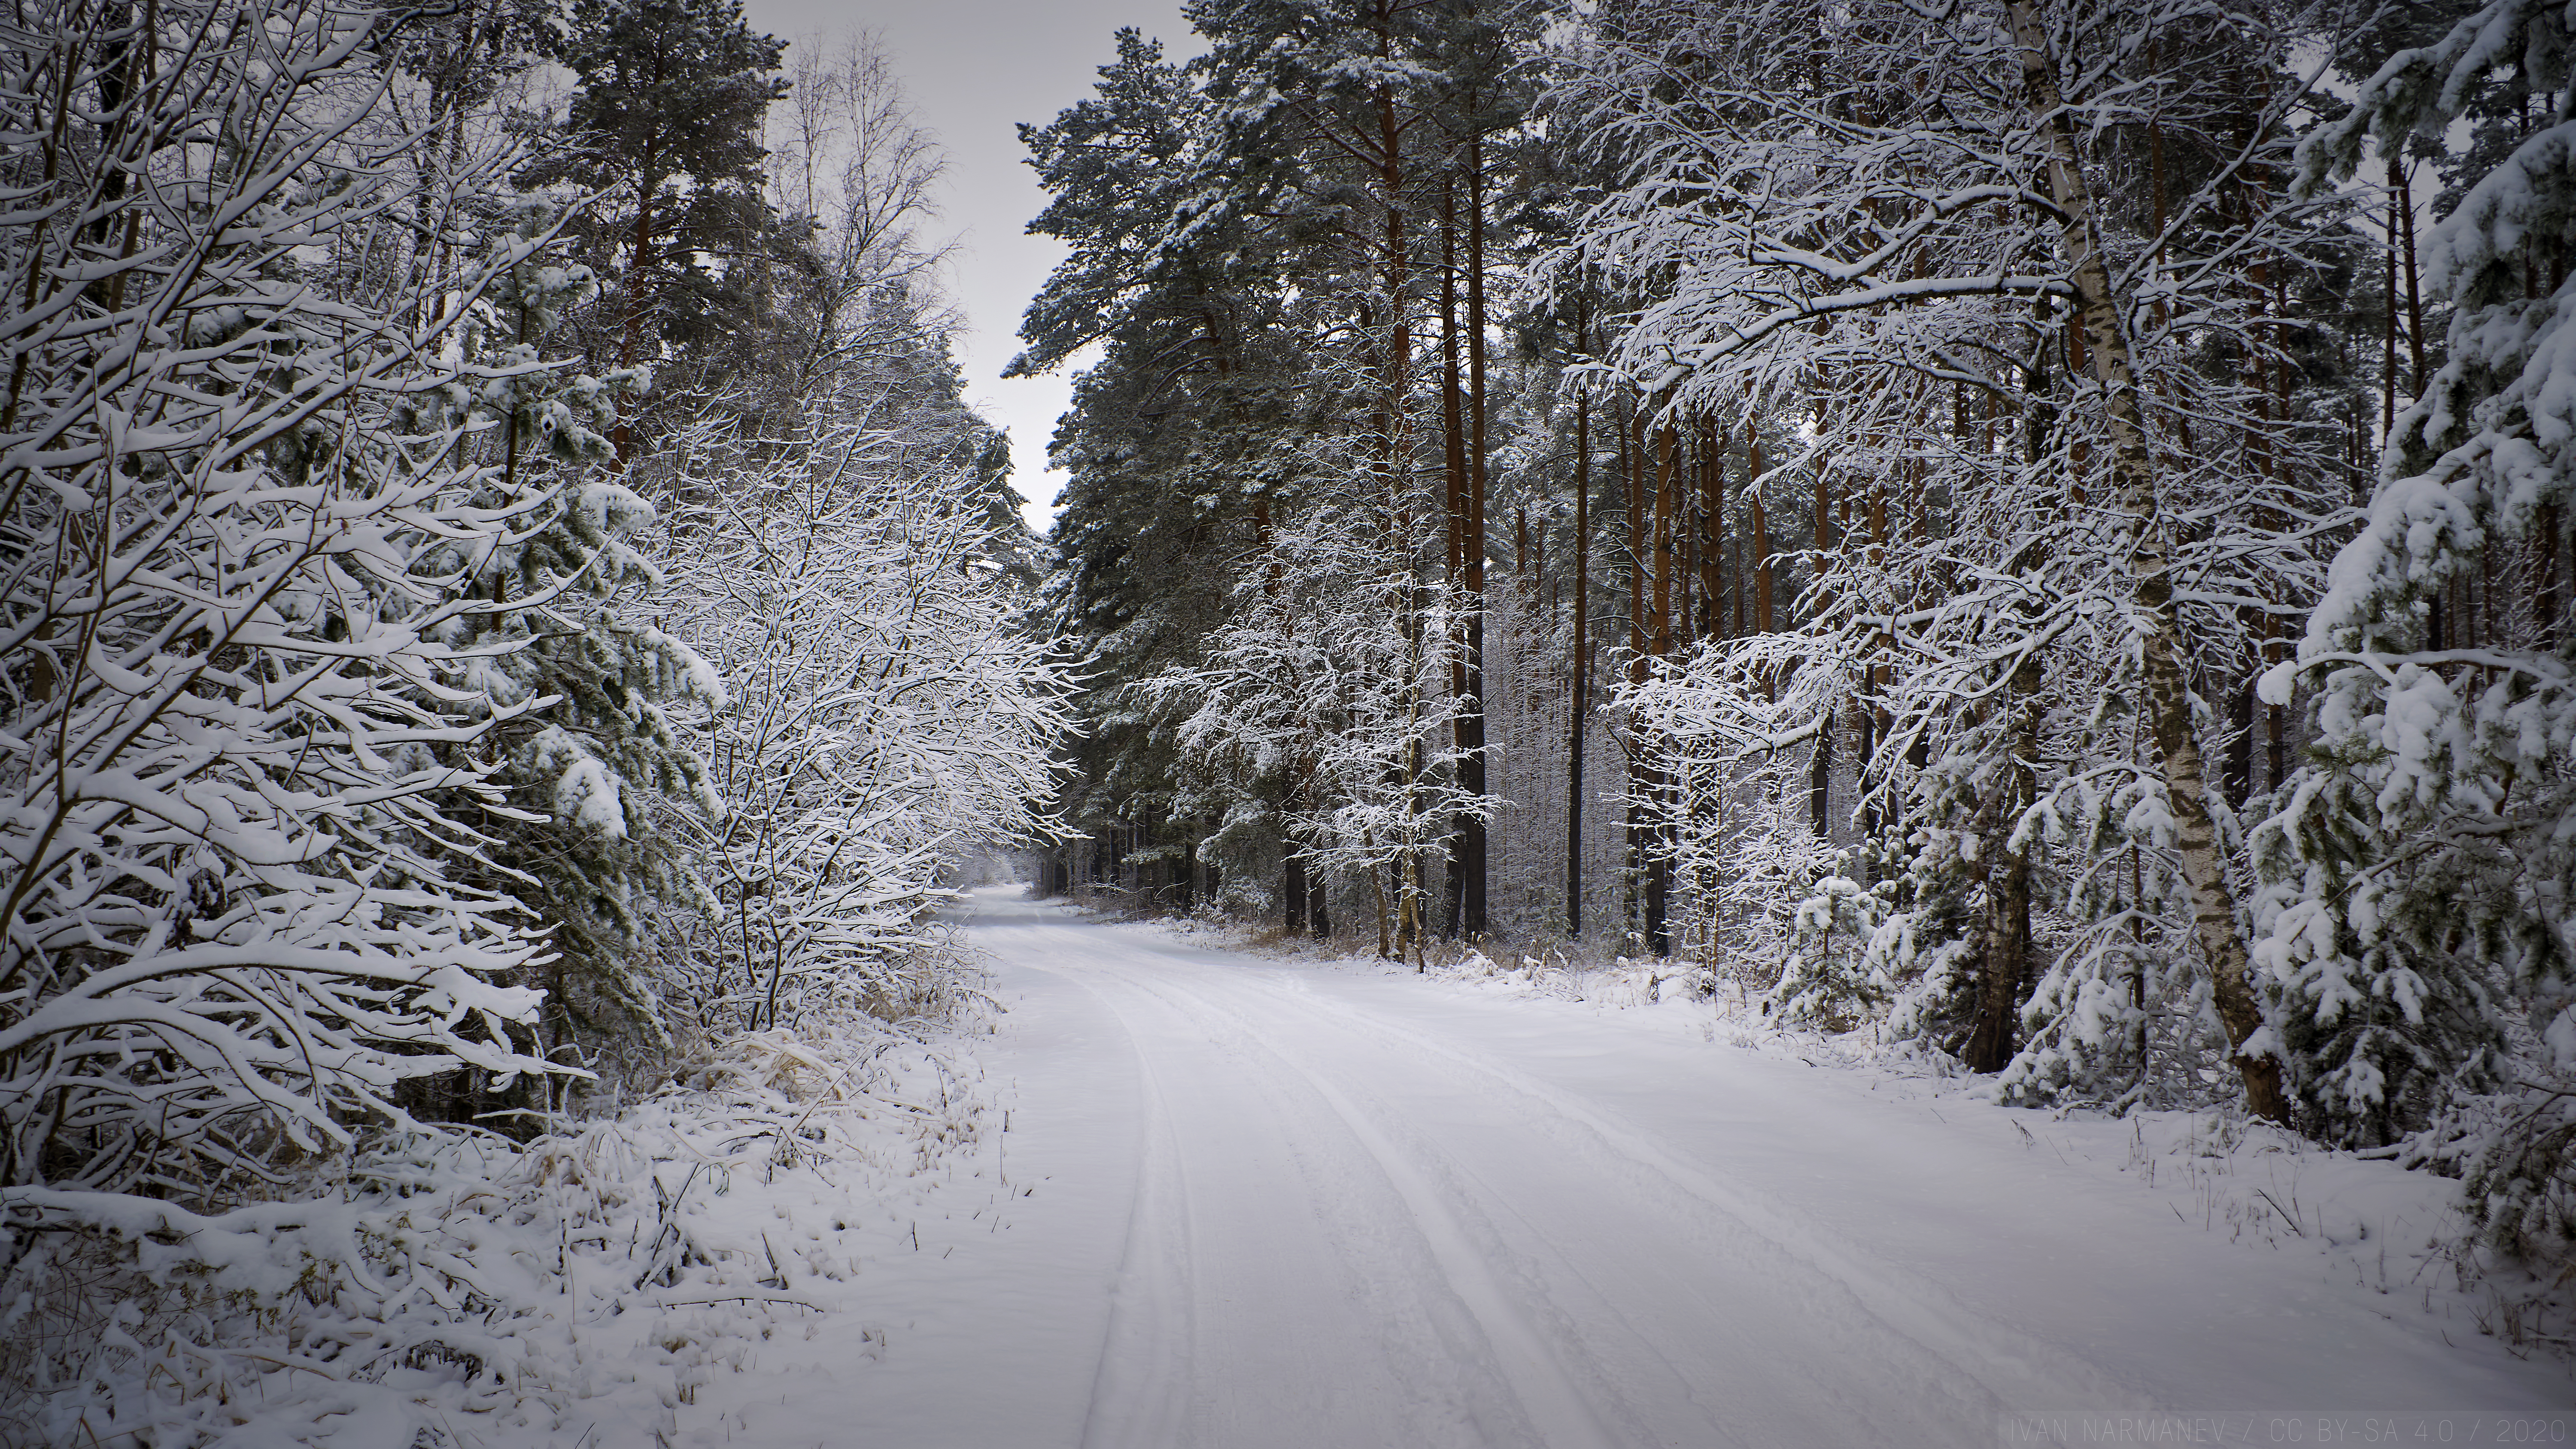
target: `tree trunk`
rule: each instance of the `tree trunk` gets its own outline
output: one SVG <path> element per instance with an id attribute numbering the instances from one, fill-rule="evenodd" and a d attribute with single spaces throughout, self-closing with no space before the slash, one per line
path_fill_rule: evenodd
<path id="1" fill-rule="evenodd" d="M 1668 419 L 1659 433 L 1652 533 L 1654 557 L 1651 646 L 1658 660 L 1669 661 L 1675 650 L 1675 610 L 1677 577 L 1674 545 L 1678 522 L 1676 429 Z M 1671 781 L 1659 762 L 1650 772 L 1646 785 L 1658 808 L 1649 838 L 1646 877 L 1645 948 L 1656 957 L 1670 956 L 1669 905 L 1671 879 Z M 1640 739 L 1640 751 L 1651 748 L 1651 742 Z"/>
<path id="2" fill-rule="evenodd" d="M 2385 257 L 2385 269 L 2382 396 L 2380 444 L 2384 448 L 2393 430 L 2394 406 L 2397 393 L 2398 267 L 2396 243 L 2399 232 L 2395 212 L 2394 190 L 2400 178 L 2396 159 L 2392 157 L 2389 164 L 2392 195 L 2387 227 L 2389 241 Z M 2356 503 L 2367 503 L 2365 494 Z"/>
<path id="3" fill-rule="evenodd" d="M 1383 872 L 1374 865 L 1367 868 L 1374 899 L 1378 946 L 1378 954 L 1381 959 L 1397 959 L 1390 928 L 1385 875 L 1393 873 L 1397 867 L 1391 860 Z M 1373 839 L 1364 831 L 1363 838 L 1364 848 L 1374 853 Z"/>
<path id="4" fill-rule="evenodd" d="M 2414 219 L 2410 182 L 2392 157 L 2392 179 L 2396 188 L 2399 213 L 2400 233 L 2397 238 L 2403 254 L 2411 371 L 2412 397 L 2421 398 L 2425 384 L 2424 333 Z"/>
<path id="5" fill-rule="evenodd" d="M 1830 841 L 1830 791 L 1832 759 L 1833 722 L 1830 712 L 1817 733 L 1811 756 L 1809 785 L 1811 823 L 1813 831 L 1820 841 Z"/>
<path id="6" fill-rule="evenodd" d="M 2035 0 L 2013 0 L 2010 11 L 2031 113 L 2044 126 L 2049 149 L 2047 182 L 2061 218 L 2060 232 L 2103 400 L 2114 503 L 2128 515 L 2136 619 L 2146 632 L 2143 653 L 2147 715 L 2163 764 L 2178 861 L 2193 898 L 2195 935 L 2211 974 L 2215 1005 L 2232 1046 L 2251 1112 L 2284 1125 L 2289 1119 L 2277 1055 L 2246 1050 L 2264 1023 L 2252 982 L 2249 950 L 2237 927 L 2237 906 L 2209 809 L 2203 757 L 2194 731 L 2183 641 L 2176 626 L 2154 464 L 2143 423 L 2129 346 L 2096 239 L 2096 212 L 2057 84 L 2052 51 Z"/>
<path id="7" fill-rule="evenodd" d="M 1442 192 L 1442 267 L 1441 271 L 1442 393 L 1448 582 L 1464 587 L 1471 515 L 1467 435 L 1463 416 L 1457 296 L 1456 222 L 1452 185 L 1444 181 Z M 1475 822 L 1462 819 L 1449 832 L 1443 935 L 1455 939 L 1467 913 L 1466 886 L 1471 845 L 1468 836 Z M 1462 713 L 1453 726 L 1453 741 L 1463 752 L 1471 743 L 1464 702 L 1470 698 L 1470 649 L 1464 636 L 1452 664 L 1452 693 L 1462 700 Z"/>
<path id="8" fill-rule="evenodd" d="M 1628 538 L 1629 678 L 1632 684 L 1643 684 L 1648 639 L 1646 610 L 1647 508 L 1643 478 L 1645 414 L 1631 397 L 1629 415 L 1621 429 L 1620 460 Z M 1625 819 L 1625 867 L 1621 884 L 1621 930 L 1624 935 L 1637 923 L 1644 868 L 1643 814 L 1638 802 L 1643 785 L 1640 754 L 1632 737 L 1623 757 L 1627 804 Z"/>
<path id="9" fill-rule="evenodd" d="M 1461 784 L 1470 794 L 1483 795 L 1488 784 L 1485 754 L 1485 685 L 1482 665 L 1485 591 L 1484 565 L 1489 468 L 1487 435 L 1484 198 L 1481 135 L 1475 92 L 1467 96 L 1469 112 L 1466 293 L 1470 446 L 1463 584 L 1467 597 L 1464 697 L 1457 730 Z M 1460 831 L 1463 881 L 1462 931 L 1471 938 L 1483 935 L 1488 925 L 1488 845 L 1485 821 L 1470 816 Z"/>
<path id="10" fill-rule="evenodd" d="M 646 255 L 649 248 L 652 186 L 639 175 L 638 212 L 632 242 L 627 303 L 621 352 L 620 368 L 633 368 L 637 349 L 646 273 Z M 616 467 L 621 472 L 627 467 L 631 448 L 631 424 L 623 408 L 613 434 Z"/>
<path id="11" fill-rule="evenodd" d="M 1644 658 L 1649 646 L 1645 591 L 1648 565 L 1647 508 L 1642 471 L 1644 417 L 1632 398 L 1629 418 L 1622 431 L 1620 459 L 1627 517 L 1629 550 L 1630 682 L 1643 683 Z"/>
<path id="12" fill-rule="evenodd" d="M 2032 979 L 2031 864 L 2028 851 L 2008 847 L 2022 816 L 2036 798 L 2041 675 L 2035 660 L 2016 673 L 2005 707 L 2010 711 L 2009 746 L 2012 754 L 1982 836 L 2001 867 L 1987 872 L 1987 920 L 1974 1026 L 1962 1058 L 1972 1071 L 2001 1072 L 2016 1055 L 2018 1014 L 2024 992 Z"/>
<path id="13" fill-rule="evenodd" d="M 1574 592 L 1570 660 L 1570 708 L 1567 792 L 1567 835 L 1565 868 L 1566 920 L 1569 939 L 1579 939 L 1582 933 L 1582 868 L 1585 729 L 1588 706 L 1589 662 L 1586 649 L 1588 637 L 1588 518 L 1590 450 L 1588 392 L 1577 396 L 1574 546 Z"/>
<path id="14" fill-rule="evenodd" d="M 1764 635 L 1773 631 L 1773 584 L 1767 523 L 1761 490 L 1763 477 L 1767 470 L 1763 452 L 1749 421 L 1747 427 L 1751 476 L 1748 487 L 1755 557 L 1753 563 L 1755 577 L 1753 630 Z"/>

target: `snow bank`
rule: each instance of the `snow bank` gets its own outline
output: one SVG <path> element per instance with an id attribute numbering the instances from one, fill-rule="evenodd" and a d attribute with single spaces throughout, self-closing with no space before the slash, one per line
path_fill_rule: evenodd
<path id="1" fill-rule="evenodd" d="M 677 1409 L 761 1342 L 864 1304 L 863 1264 L 872 1253 L 899 1251 L 917 1200 L 982 1132 L 983 1094 L 960 1066 L 960 1042 L 906 1036 L 864 1019 L 754 1034 L 689 1062 L 669 1089 L 616 1117 L 519 1145 L 485 1135 L 415 1136 L 380 1143 L 297 1186 L 309 1196 L 204 1215 L 124 1196 L 33 1191 L 0 1194 L 13 1233 L 0 1295 L 0 1442 L 129 1443 L 174 1449 L 285 1443 L 394 1449 L 436 1446 L 645 1445 L 671 1441 Z"/>

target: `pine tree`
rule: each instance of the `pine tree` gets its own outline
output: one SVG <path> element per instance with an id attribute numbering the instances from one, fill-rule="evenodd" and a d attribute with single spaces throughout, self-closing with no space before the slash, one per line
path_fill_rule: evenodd
<path id="1" fill-rule="evenodd" d="M 583 322 L 585 361 L 622 370 L 657 367 L 670 348 L 683 363 L 677 376 L 663 378 L 657 396 L 673 400 L 697 392 L 700 376 L 724 373 L 723 359 L 764 307 L 754 279 L 770 236 L 771 213 L 763 195 L 761 125 L 766 109 L 786 92 L 776 75 L 784 43 L 749 29 L 738 0 L 574 0 L 558 56 L 580 84 L 564 119 L 563 147 L 523 170 L 522 182 L 533 187 L 563 182 L 610 197 L 589 212 L 592 264 L 615 283 L 598 314 Z M 635 419 L 626 418 L 615 429 L 621 466 L 636 456 Z"/>
<path id="2" fill-rule="evenodd" d="M 1052 202 L 1032 228 L 1068 241 L 1070 253 L 1029 308 L 1013 373 L 1048 371 L 1096 341 L 1104 356 L 1076 380 L 1074 405 L 1053 442 L 1054 460 L 1069 473 L 1052 541 L 1054 625 L 1091 661 L 1067 813 L 1104 845 L 1119 831 L 1158 838 L 1193 856 L 1211 818 L 1227 818 L 1237 803 L 1219 792 L 1183 796 L 1171 719 L 1148 719 L 1127 706 L 1126 691 L 1166 670 L 1200 663 L 1206 636 L 1222 622 L 1240 565 L 1314 480 L 1298 434 L 1331 406 L 1300 394 L 1311 367 L 1307 318 L 1294 312 L 1289 237 L 1259 223 L 1236 185 L 1266 186 L 1270 162 L 1226 149 L 1202 71 L 1165 62 L 1159 45 L 1127 29 L 1092 98 L 1021 134 Z M 1244 838 L 1222 870 L 1238 878 L 1279 851 L 1276 839 Z"/>

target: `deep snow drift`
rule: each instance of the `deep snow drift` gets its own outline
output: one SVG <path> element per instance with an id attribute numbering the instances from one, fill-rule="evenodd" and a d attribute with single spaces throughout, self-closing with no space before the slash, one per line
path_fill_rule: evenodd
<path id="1" fill-rule="evenodd" d="M 1008 1125 L 960 1175 L 991 1190 L 865 1263 L 855 1284 L 866 1310 L 759 1346 L 680 1414 L 683 1443 L 1035 1446 L 1994 1445 L 2008 1411 L 2293 1411 L 2353 1416 L 2448 1411 L 2457 1443 L 2576 1400 L 2563 1364 L 2516 1359 L 2482 1336 L 2425 1248 L 2446 1183 L 2260 1140 L 2158 1152 L 2141 1126 L 1994 1109 L 1942 1084 L 1822 1066 L 1733 1032 L 1702 1006 L 1624 1011 L 1370 968 L 1251 958 L 1146 928 L 1104 925 L 997 890 L 979 895 L 973 939 L 994 957 L 1007 1018 L 977 1054 Z M 2543 1416 L 2543 1436 L 2576 1430 L 2562 1413 Z"/>

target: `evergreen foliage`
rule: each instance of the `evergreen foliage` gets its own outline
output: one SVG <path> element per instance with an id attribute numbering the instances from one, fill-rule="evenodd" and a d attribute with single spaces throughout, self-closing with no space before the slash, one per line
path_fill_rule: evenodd
<path id="1" fill-rule="evenodd" d="M 2576 1069 L 2576 975 L 2568 945 L 2571 710 L 2566 596 L 2569 489 L 2564 257 L 2575 234 L 2568 18 L 2557 11 L 2503 2 L 2482 7 L 2424 44 L 2395 51 L 2361 87 L 2349 114 L 2311 136 L 2301 152 L 2307 185 L 2352 172 L 2372 139 L 2387 154 L 2465 121 L 2475 140 L 2455 162 L 2456 200 L 2425 238 L 2424 289 L 2450 312 L 2445 358 L 2397 419 L 2364 523 L 2337 558 L 2297 654 L 2265 678 L 2266 696 L 2286 701 L 2303 680 L 2312 691 L 2316 743 L 2279 813 L 2257 832 L 2263 952 L 2280 991 L 2277 1021 L 2315 1131 L 2330 1140 L 2376 1145 L 2434 1126 L 2483 1098 L 2502 1123 L 2437 1150 L 2470 1166 L 2478 1210 L 2495 1247 L 2565 1260 L 2576 1195 L 2564 1104 Z"/>
<path id="2" fill-rule="evenodd" d="M 462 329 L 458 353 L 492 380 L 431 395 L 413 410 L 412 426 L 471 428 L 495 461 L 475 501 L 522 520 L 506 537 L 446 548 L 438 571 L 458 580 L 451 642 L 479 653 L 470 680 L 480 699 L 469 713 L 509 710 L 488 741 L 498 761 L 492 779 L 514 804 L 497 809 L 459 805 L 484 842 L 466 877 L 515 899 L 551 927 L 549 959 L 539 974 L 548 992 L 547 1051 L 574 1059 L 666 1053 L 672 1045 L 655 976 L 670 947 L 653 925 L 656 903 L 704 897 L 671 818 L 714 808 L 697 747 L 669 710 L 715 702 L 714 675 L 695 653 L 640 617 L 639 597 L 664 582 L 634 538 L 655 516 L 643 499 L 604 476 L 614 454 L 604 432 L 645 384 L 640 369 L 592 379 L 543 362 L 544 345 L 566 313 L 596 297 L 590 269 L 561 259 L 554 239 L 562 213 L 540 196 L 517 200 L 515 227 L 494 237 L 497 277 Z"/>
<path id="3" fill-rule="evenodd" d="M 593 265 L 614 288 L 581 328 L 584 359 L 622 369 L 664 369 L 659 396 L 703 401 L 739 364 L 751 330 L 769 311 L 765 276 L 775 223 L 763 189 L 761 126 L 766 110 L 787 91 L 777 74 L 784 43 L 749 30 L 739 0 L 572 0 L 555 55 L 578 81 L 558 143 L 521 171 L 520 184 L 536 188 L 561 183 L 605 199 L 585 211 Z M 620 459 L 636 456 L 630 421 L 617 433 Z"/>

